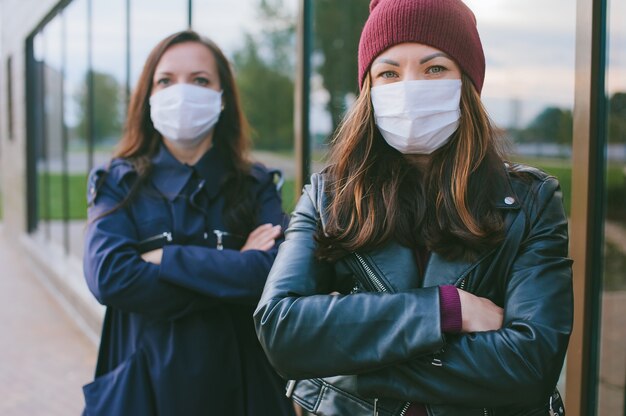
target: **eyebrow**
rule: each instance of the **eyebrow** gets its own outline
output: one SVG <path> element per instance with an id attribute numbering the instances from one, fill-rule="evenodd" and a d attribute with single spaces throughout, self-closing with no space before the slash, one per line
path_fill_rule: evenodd
<path id="1" fill-rule="evenodd" d="M 437 52 L 423 58 L 419 61 L 421 65 L 429 61 L 438 57 L 442 57 L 444 58 L 451 59 L 448 55 L 442 52 Z M 399 63 L 391 59 L 382 57 L 378 59 L 374 62 L 372 66 L 374 65 L 381 64 L 387 64 L 398 67 L 401 65 Z"/>
<path id="2" fill-rule="evenodd" d="M 437 52 L 423 58 L 420 60 L 420 64 L 423 64 L 435 58 L 439 57 L 443 57 L 449 59 L 451 59 L 448 55 L 442 52 Z"/>
<path id="3" fill-rule="evenodd" d="M 399 63 L 393 60 L 386 58 L 380 58 L 376 60 L 372 66 L 374 65 L 381 64 L 387 64 L 398 67 L 401 65 Z"/>
<path id="4" fill-rule="evenodd" d="M 199 70 L 201 71 L 197 71 L 191 72 L 191 75 L 205 74 L 210 76 L 211 74 L 211 73 L 205 70 Z M 172 75 L 173 73 L 174 72 L 166 71 L 160 71 L 154 74 L 157 75 Z"/>

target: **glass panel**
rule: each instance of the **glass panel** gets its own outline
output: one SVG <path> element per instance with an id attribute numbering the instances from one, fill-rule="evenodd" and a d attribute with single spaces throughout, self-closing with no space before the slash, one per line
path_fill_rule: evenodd
<path id="1" fill-rule="evenodd" d="M 540 168 L 556 176 L 560 180 L 568 214 L 571 194 L 570 178 L 571 174 L 572 113 L 574 98 L 575 23 L 576 4 L 568 0 L 555 0 L 548 3 L 540 0 L 519 1 L 467 0 L 467 4 L 475 12 L 487 62 L 486 80 L 482 93 L 482 97 L 489 113 L 497 125 L 504 130 L 511 146 L 511 158 Z M 542 13 L 535 13 L 540 9 Z"/>
<path id="2" fill-rule="evenodd" d="M 45 136 L 46 176 L 44 182 L 48 189 L 45 196 L 48 200 L 47 204 L 49 211 L 43 219 L 49 221 L 51 240 L 59 244 L 63 244 L 63 217 L 64 213 L 63 195 L 64 191 L 63 184 L 63 133 L 63 93 L 62 18 L 58 14 L 45 28 L 44 89 Z"/>
<path id="3" fill-rule="evenodd" d="M 358 44 L 362 28 L 369 14 L 369 0 L 347 0 L 339 2 L 332 0 L 318 0 L 313 3 L 313 53 L 311 57 L 312 75 L 310 82 L 310 123 L 312 166 L 312 171 L 322 170 L 324 158 L 331 135 L 338 125 L 346 111 L 353 102 L 358 93 L 357 64 Z"/>
<path id="4" fill-rule="evenodd" d="M 244 110 L 252 128 L 253 150 L 252 157 L 271 168 L 279 168 L 283 173 L 286 182 L 282 191 L 284 208 L 288 212 L 293 208 L 295 199 L 301 192 L 294 192 L 295 165 L 294 160 L 294 127 L 293 122 L 295 67 L 295 29 L 297 10 L 297 0 L 233 0 L 227 3 L 221 2 L 194 1 L 192 21 L 194 30 L 213 39 L 223 50 L 227 57 L 233 61 Z"/>
<path id="5" fill-rule="evenodd" d="M 131 0 L 131 70 L 131 89 L 133 88 L 139 77 L 150 50 L 163 38 L 175 32 L 186 29 L 188 25 L 188 0 Z"/>
<path id="6" fill-rule="evenodd" d="M 626 17 L 626 4 L 621 1 L 610 0 L 608 4 L 609 10 L 608 55 L 607 88 L 608 136 L 606 154 L 607 158 L 606 185 L 606 213 L 604 235 L 604 269 L 601 314 L 600 352 L 598 386 L 598 402 L 597 415 L 626 415 L 626 326 L 626 31 L 623 22 Z"/>
<path id="7" fill-rule="evenodd" d="M 91 22 L 92 30 L 92 67 L 91 82 L 93 106 L 93 115 L 87 111 L 83 114 L 91 116 L 94 151 L 94 166 L 101 165 L 110 159 L 112 150 L 120 138 L 126 106 L 125 91 L 126 87 L 126 0 L 92 0 Z M 83 101 L 88 103 L 89 95 L 85 91 Z M 84 122 L 89 125 L 87 116 Z"/>
<path id="8" fill-rule="evenodd" d="M 64 93 L 64 121 L 68 137 L 67 142 L 68 193 L 69 247 L 70 254 L 82 258 L 84 223 L 86 216 L 86 180 L 88 172 L 87 133 L 87 87 L 88 67 L 87 0 L 74 0 L 63 12 L 66 24 L 65 48 L 66 54 Z"/>

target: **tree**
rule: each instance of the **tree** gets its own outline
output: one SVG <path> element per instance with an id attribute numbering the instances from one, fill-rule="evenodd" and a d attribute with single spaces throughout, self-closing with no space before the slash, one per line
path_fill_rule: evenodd
<path id="1" fill-rule="evenodd" d="M 626 92 L 617 92 L 610 98 L 609 102 L 608 139 L 610 143 L 626 143 Z"/>
<path id="2" fill-rule="evenodd" d="M 285 12 L 281 0 L 261 0 L 259 10 L 259 17 L 262 21 L 263 31 L 257 35 L 246 34 L 244 45 L 234 56 L 234 62 L 237 73 L 237 82 L 240 91 L 243 108 L 252 128 L 254 147 L 271 150 L 291 149 L 293 145 L 294 72 L 295 68 L 294 56 L 295 34 L 294 18 Z"/>
<path id="3" fill-rule="evenodd" d="M 92 71 L 93 83 L 93 99 L 94 105 L 93 114 L 91 114 L 94 132 L 94 143 L 101 144 L 109 139 L 117 140 L 119 138 L 123 121 L 123 88 L 114 76 L 106 73 L 96 71 Z M 78 117 L 79 121 L 76 127 L 77 131 L 84 132 L 88 132 L 89 113 L 89 102 L 90 96 L 88 90 L 88 80 L 89 74 L 86 74 L 87 80 L 82 83 L 83 87 L 78 92 L 77 97 L 79 113 Z M 78 136 L 86 140 L 88 133 L 82 135 Z"/>
<path id="4" fill-rule="evenodd" d="M 521 131 L 518 136 L 519 141 L 532 143 L 536 142 L 547 143 L 555 143 L 565 145 L 571 145 L 572 141 L 573 123 L 573 119 L 571 110 L 566 110 L 555 107 L 547 107 L 529 124 L 527 128 Z"/>
<path id="5" fill-rule="evenodd" d="M 362 28 L 368 16 L 370 0 L 316 0 L 315 5 L 314 30 L 315 34 L 315 50 L 321 54 L 323 60 L 318 69 L 320 74 L 323 78 L 323 85 L 331 96 L 327 107 L 332 119 L 333 129 L 339 124 L 347 108 L 347 97 L 358 94 L 359 87 L 357 77 L 357 56 L 358 44 Z"/>

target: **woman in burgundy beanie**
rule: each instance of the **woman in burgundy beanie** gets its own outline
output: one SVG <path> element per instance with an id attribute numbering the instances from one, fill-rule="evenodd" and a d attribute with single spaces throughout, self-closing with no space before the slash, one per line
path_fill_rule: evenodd
<path id="1" fill-rule="evenodd" d="M 561 371 L 572 326 L 572 289 L 566 218 L 558 180 L 535 168 L 506 162 L 495 130 L 479 98 L 485 75 L 485 59 L 474 15 L 461 0 L 373 0 L 359 43 L 358 66 L 359 97 L 335 133 L 328 168 L 312 177 L 295 209 L 254 317 L 258 336 L 272 365 L 290 382 L 286 393 L 307 411 L 319 415 L 435 415 L 439 416 L 520 415 L 565 415 L 561 398 L 555 387 Z"/>

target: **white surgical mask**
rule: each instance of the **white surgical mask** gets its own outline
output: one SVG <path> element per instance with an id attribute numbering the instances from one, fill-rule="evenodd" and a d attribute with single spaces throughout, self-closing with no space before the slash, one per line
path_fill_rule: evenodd
<path id="1" fill-rule="evenodd" d="M 178 83 L 157 92 L 150 97 L 150 114 L 154 126 L 165 138 L 182 146 L 191 146 L 201 141 L 217 122 L 220 116 L 222 108 L 222 93 L 209 88 L 183 83 Z"/>
<path id="2" fill-rule="evenodd" d="M 376 124 L 382 135 L 388 144 L 403 154 L 429 154 L 446 144 L 458 127 L 460 115 L 461 80 L 413 80 L 402 81 L 371 88 L 371 94 Z"/>

